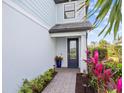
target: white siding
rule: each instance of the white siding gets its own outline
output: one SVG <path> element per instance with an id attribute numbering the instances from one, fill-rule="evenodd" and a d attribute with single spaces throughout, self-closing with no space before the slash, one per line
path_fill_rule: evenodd
<path id="1" fill-rule="evenodd" d="M 60 55 L 64 57 L 63 58 L 62 67 L 68 67 L 68 63 L 67 54 L 68 56 L 67 50 L 67 46 L 68 48 L 67 43 L 67 39 L 69 38 L 78 38 L 79 40 L 79 68 L 85 70 L 86 70 L 86 66 L 85 68 L 86 65 L 83 61 L 84 58 L 85 60 L 85 48 L 83 51 L 83 55 L 81 51 L 83 47 L 86 47 L 86 42 L 84 41 L 81 41 L 81 37 L 82 36 L 83 36 L 85 37 L 82 37 L 85 41 L 86 40 L 86 39 L 85 35 L 86 36 L 84 32 L 81 34 L 83 35 L 79 36 L 75 37 L 77 36 L 67 37 L 56 37 L 56 55 Z"/>
<path id="2" fill-rule="evenodd" d="M 25 11 L 30 14 L 34 16 L 37 20 L 41 21 L 41 23 L 42 23 L 50 27 L 51 27 L 56 24 L 68 23 L 73 22 L 80 22 L 86 20 L 84 19 L 83 19 L 86 14 L 86 10 L 87 9 L 83 8 L 79 11 L 77 11 L 81 5 L 81 3 L 85 0 L 81 0 L 69 2 L 65 3 L 55 4 L 54 0 L 9 0 L 11 1 L 18 5 L 19 6 Z M 64 18 L 64 5 L 66 4 L 70 4 L 73 3 L 75 4 L 75 18 L 65 19 Z M 5 1 L 9 1 L 7 0 L 2 0 Z"/>
<path id="3" fill-rule="evenodd" d="M 83 19 L 86 14 L 86 10 L 87 9 L 83 8 L 79 11 L 77 11 L 80 7 L 81 6 L 81 2 L 85 1 L 83 0 L 78 0 L 80 1 L 67 2 L 68 3 L 57 4 L 57 23 L 61 24 L 64 23 L 78 22 L 84 21 L 84 19 Z M 65 19 L 64 18 L 64 5 L 66 4 L 70 4 L 73 3 L 75 4 L 75 18 Z"/>
<path id="4" fill-rule="evenodd" d="M 42 27 L 43 26 L 38 25 L 31 20 L 26 17 L 18 12 L 14 10 L 7 5 L 3 3 L 3 92 L 1 93 L 17 93 L 18 90 L 22 83 L 22 79 L 26 78 L 31 79 L 42 73 L 52 67 L 53 67 L 55 54 L 56 50 L 55 49 L 55 44 L 54 40 L 50 38 L 48 31 L 49 30 Z"/>
<path id="5" fill-rule="evenodd" d="M 85 15 L 85 9 L 82 10 L 83 14 L 81 13 L 79 18 L 78 12 L 76 12 L 76 18 L 74 19 L 64 19 L 64 4 L 59 4 L 55 5 L 54 0 L 8 0 L 14 2 L 18 6 L 24 11 L 31 15 L 35 18 L 40 22 L 47 26 L 41 26 L 35 23 L 34 21 L 23 15 L 17 11 L 16 11 L 7 5 L 7 4 L 3 3 L 3 93 L 17 93 L 18 90 L 22 83 L 22 79 L 26 78 L 31 79 L 42 73 L 53 66 L 54 62 L 54 59 L 55 55 L 62 55 L 64 58 L 62 67 L 67 67 L 67 38 L 57 38 L 54 40 L 55 38 L 50 38 L 50 35 L 47 28 L 51 27 L 57 23 L 61 23 L 76 22 L 82 21 L 82 15 Z M 76 8 L 77 10 L 77 7 L 80 2 L 75 1 Z M 81 43 L 84 47 L 85 47 L 85 44 Z M 5 1 L 9 1 L 7 0 L 2 0 Z M 68 3 L 72 3 L 74 2 L 70 2 Z"/>
<path id="6" fill-rule="evenodd" d="M 35 17 L 43 23 L 51 27 L 52 26 L 56 23 L 56 6 L 54 2 L 54 0 L 10 0 L 12 1 L 23 9 L 27 12 L 34 16 Z M 6 1 L 8 0 L 3 0 Z"/>
<path id="7" fill-rule="evenodd" d="M 66 37 L 61 37 L 63 38 L 56 38 L 56 55 L 59 55 L 63 57 L 62 66 L 63 67 L 67 67 L 67 41 Z"/>

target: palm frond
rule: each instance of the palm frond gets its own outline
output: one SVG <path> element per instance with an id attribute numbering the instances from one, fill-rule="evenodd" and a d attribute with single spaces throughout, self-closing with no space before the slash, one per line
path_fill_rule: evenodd
<path id="1" fill-rule="evenodd" d="M 114 35 L 114 39 L 116 38 L 119 27 L 122 21 L 122 14 L 121 12 L 122 0 L 97 0 L 97 1 L 94 6 L 94 8 L 87 13 L 87 16 L 88 18 L 91 17 L 97 12 L 98 14 L 95 19 L 93 26 L 94 26 L 94 29 L 100 26 L 104 19 L 105 19 L 106 15 L 110 16 L 107 18 L 109 19 L 105 21 L 107 22 L 106 24 L 100 32 L 98 36 L 99 36 L 105 32 L 105 33 L 104 37 L 109 34 L 113 31 Z M 85 6 L 89 6 L 91 1 L 92 0 L 86 0 L 85 2 Z M 84 7 L 84 5 L 80 8 L 80 9 Z"/>

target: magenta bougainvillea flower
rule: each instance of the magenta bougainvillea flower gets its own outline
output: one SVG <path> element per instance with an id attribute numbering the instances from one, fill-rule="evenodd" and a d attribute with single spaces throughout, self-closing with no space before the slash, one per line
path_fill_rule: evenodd
<path id="1" fill-rule="evenodd" d="M 90 52 L 91 51 L 87 50 L 85 51 L 88 56 L 90 53 Z"/>
<path id="2" fill-rule="evenodd" d="M 103 71 L 105 72 L 103 74 L 104 78 L 104 82 L 106 83 L 109 82 L 112 75 L 111 69 L 107 69 Z"/>
<path id="3" fill-rule="evenodd" d="M 102 73 L 103 71 L 103 64 L 99 63 L 97 63 L 94 69 L 94 73 L 96 77 L 97 75 L 98 80 L 103 79 Z"/>
<path id="4" fill-rule="evenodd" d="M 106 92 L 110 89 L 115 90 L 117 90 L 117 93 L 122 93 L 122 78 L 119 78 L 117 81 L 117 86 L 115 83 L 113 79 L 112 78 L 113 74 L 111 69 L 105 69 L 103 64 L 101 63 L 103 62 L 99 62 L 99 55 L 98 50 L 95 50 L 94 52 L 94 56 L 92 57 L 89 56 L 88 58 L 88 56 L 90 52 L 88 50 L 86 51 L 87 57 L 86 61 L 85 59 L 84 61 L 88 64 L 91 69 L 92 70 L 89 70 L 91 74 L 92 72 L 94 77 L 95 76 L 97 80 L 98 87 L 98 91 L 100 87 L 99 88 L 100 84 L 104 84 L 103 85 L 102 89 L 104 86 L 104 93 L 108 93 Z M 94 64 L 89 64 L 89 63 L 93 63 Z"/>
<path id="5" fill-rule="evenodd" d="M 98 77 L 99 73 L 97 69 L 95 69 L 93 70 L 93 71 L 96 77 L 97 75 Z"/>
<path id="6" fill-rule="evenodd" d="M 94 52 L 94 56 L 95 64 L 97 64 L 99 59 L 99 55 L 98 50 L 95 50 Z"/>
<path id="7" fill-rule="evenodd" d="M 122 93 L 122 77 L 120 77 L 117 81 L 117 93 Z"/>
<path id="8" fill-rule="evenodd" d="M 96 65 L 97 64 L 99 59 L 99 55 L 98 50 L 95 50 L 94 53 L 94 57 L 90 58 L 88 58 L 88 55 L 91 53 L 89 52 L 91 51 L 87 50 L 86 49 L 87 59 L 82 59 L 87 63 L 91 63 L 92 62 Z"/>
<path id="9" fill-rule="evenodd" d="M 103 64 L 101 63 L 97 63 L 95 67 L 95 69 L 100 73 L 98 74 L 102 73 L 103 69 Z"/>
<path id="10" fill-rule="evenodd" d="M 92 61 L 95 65 L 95 60 L 93 56 L 91 59 L 91 63 Z"/>
<path id="11" fill-rule="evenodd" d="M 103 80 L 103 75 L 101 74 L 100 73 L 97 77 L 98 81 Z"/>

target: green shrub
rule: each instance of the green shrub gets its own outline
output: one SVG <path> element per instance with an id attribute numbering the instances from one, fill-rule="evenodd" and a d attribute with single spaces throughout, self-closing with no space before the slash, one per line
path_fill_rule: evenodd
<path id="1" fill-rule="evenodd" d="M 37 93 L 38 93 L 43 89 L 45 81 L 44 80 L 42 75 L 39 76 L 33 80 L 31 80 L 32 88 L 33 91 Z"/>
<path id="2" fill-rule="evenodd" d="M 110 58 L 113 57 L 117 57 L 117 61 L 115 62 L 120 62 L 121 64 L 122 60 L 122 46 L 118 45 L 112 45 L 108 47 L 108 55 Z"/>
<path id="3" fill-rule="evenodd" d="M 18 93 L 41 93 L 41 92 L 48 83 L 51 79 L 52 81 L 53 76 L 55 72 L 54 69 L 50 69 L 47 71 L 42 75 L 41 75 L 30 81 L 29 82 L 26 78 L 23 82 L 23 84 L 21 88 Z"/>
<path id="4" fill-rule="evenodd" d="M 90 79 L 89 82 L 90 86 L 92 86 L 94 88 L 98 87 L 97 86 L 97 78 L 96 77 L 92 75 L 89 79 Z"/>
<path id="5" fill-rule="evenodd" d="M 99 59 L 100 61 L 106 59 L 107 57 L 107 49 L 106 48 L 102 48 L 98 47 L 96 48 L 91 48 L 89 49 L 91 53 L 92 57 L 94 55 L 94 51 L 97 50 L 98 50 L 99 54 Z"/>
<path id="6" fill-rule="evenodd" d="M 122 63 L 120 63 L 116 64 L 107 62 L 106 64 L 105 62 L 105 68 L 111 68 L 112 70 L 112 72 L 116 73 L 113 75 L 113 79 L 116 80 L 117 80 L 118 77 L 122 77 Z"/>
<path id="7" fill-rule="evenodd" d="M 31 90 L 32 87 L 30 83 L 26 78 L 23 82 L 23 86 L 21 88 L 18 93 L 33 93 L 32 88 Z"/>

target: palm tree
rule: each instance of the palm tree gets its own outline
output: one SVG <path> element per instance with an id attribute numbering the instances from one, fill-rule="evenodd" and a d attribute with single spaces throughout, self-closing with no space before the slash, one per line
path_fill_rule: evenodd
<path id="1" fill-rule="evenodd" d="M 99 37 L 104 31 L 105 33 L 104 37 L 108 34 L 110 34 L 113 30 L 114 36 L 115 39 L 121 22 L 122 20 L 121 5 L 122 7 L 122 0 L 97 0 L 97 2 L 95 4 L 94 8 L 92 10 L 87 12 L 87 16 L 85 17 L 89 17 L 88 18 L 92 16 L 95 12 L 98 12 L 98 14 L 95 19 L 95 21 L 93 25 L 93 27 L 94 29 L 99 26 L 107 14 L 109 15 L 109 16 L 108 20 L 106 20 L 107 22 L 105 26 L 104 26 L 102 30 L 99 34 Z M 90 5 L 90 1 L 92 0 L 86 0 L 81 6 L 79 10 L 85 6 L 86 7 L 88 7 Z"/>

